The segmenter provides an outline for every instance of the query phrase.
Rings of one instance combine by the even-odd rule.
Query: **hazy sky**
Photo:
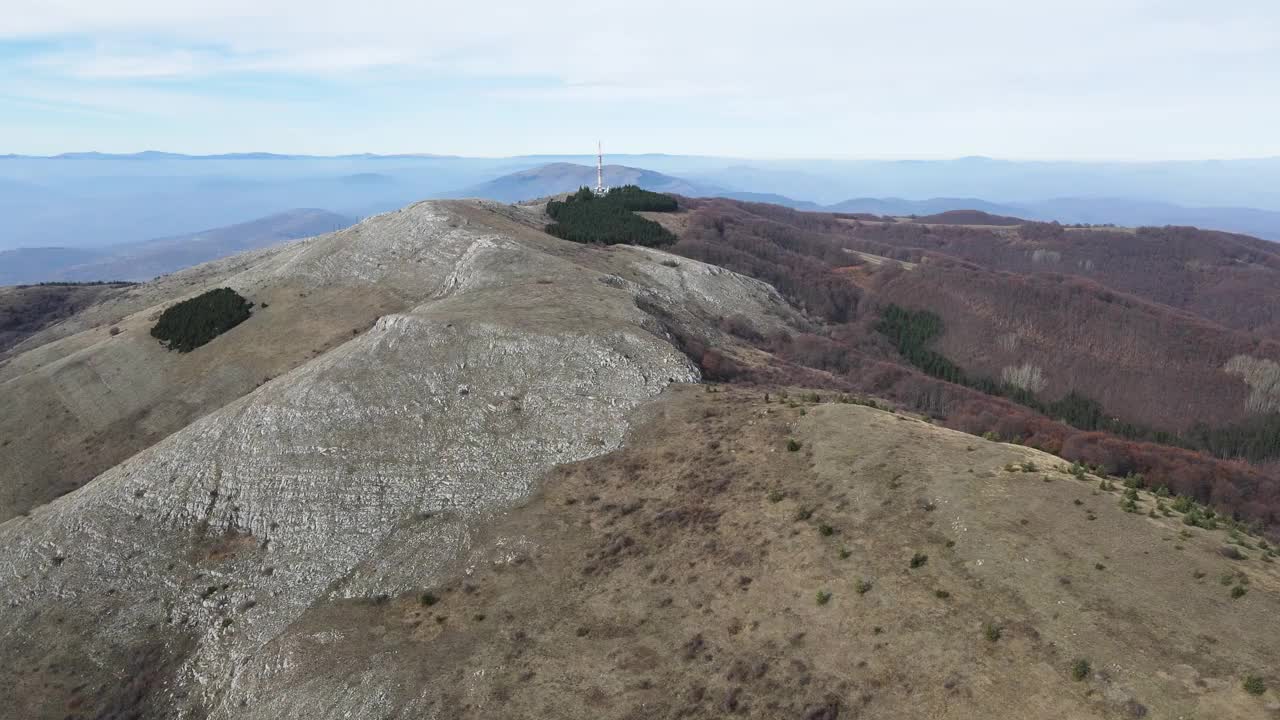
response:
[[[1131,159],[1280,156],[1280,3],[1275,0],[862,0],[576,2],[392,0],[8,0],[0,17],[0,152],[48,154],[74,150],[212,152],[262,150],[305,153],[424,152],[488,155],[589,151],[598,136],[612,151],[717,154],[753,157],[934,157],[979,154],[1010,158]]]

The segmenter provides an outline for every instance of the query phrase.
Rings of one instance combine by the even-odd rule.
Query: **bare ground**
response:
[[[621,451],[557,469],[530,503],[491,522],[450,582],[411,595],[315,606],[275,648],[299,681],[341,672],[355,682],[378,674],[380,688],[392,687],[402,714],[442,718],[852,718],[1278,718],[1280,576],[1248,537],[1240,561],[1222,555],[1227,533],[1186,528],[1176,518],[1122,512],[1118,493],[1097,490],[1099,478],[1074,479],[1053,456],[938,428],[913,418],[849,404],[766,401],[763,390],[683,388],[669,390]],[[1245,675],[1261,675],[1270,689],[1259,698],[1241,689]],[[1074,680],[1071,668],[1082,658],[1091,666],[1085,677]],[[1155,505],[1153,496],[1142,494],[1141,514]]]

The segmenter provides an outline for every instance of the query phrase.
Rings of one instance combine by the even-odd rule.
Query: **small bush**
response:
[[[915,569],[921,567],[928,561],[928,555],[921,553],[915,553],[910,561],[910,568]]]
[[[1248,693],[1252,695],[1262,695],[1266,690],[1265,683],[1261,677],[1255,676],[1247,676],[1243,682],[1243,689]]]
[[[785,496],[783,492],[775,490],[769,493],[768,500],[772,503],[777,503],[783,500]]]
[[[841,548],[839,551],[839,556],[841,560],[848,559],[851,555],[851,551],[846,548]]]
[[[1232,599],[1238,599],[1244,596],[1248,592],[1247,588],[1240,585],[1235,585],[1232,589],[1230,594]]]
[[[869,580],[862,579],[857,582],[855,588],[858,594],[865,594],[871,590],[873,586]]]
[[[1082,681],[1088,678],[1091,672],[1091,665],[1087,659],[1077,659],[1073,664],[1071,670],[1071,675],[1074,681]]]
[[[950,597],[950,593],[945,590],[939,589],[935,591],[935,597],[939,599],[947,599]]]
[[[1023,472],[1031,473],[1037,471],[1037,465],[1033,462],[1028,460],[1021,463],[1021,468]]]
[[[795,452],[801,450],[801,443],[793,438],[787,440],[787,450],[790,452]]]
[[[1001,639],[1002,635],[1002,627],[992,623],[987,623],[983,629],[984,636],[988,641],[993,643]]]
[[[420,600],[421,604],[428,607],[435,605],[439,600],[437,596],[429,592],[421,594]]]
[[[821,535],[825,537],[828,537],[834,534],[835,530],[830,524],[823,523],[818,526],[818,530]]]
[[[816,593],[816,601],[817,605],[822,606],[828,604],[832,596],[831,592],[825,590],[821,590]]]
[[[1227,545],[1220,548],[1218,552],[1222,556],[1232,560],[1243,560],[1247,557],[1234,546]]]
[[[1183,516],[1183,523],[1190,526],[1199,527],[1208,530],[1212,530],[1217,529],[1218,525],[1217,519],[1213,516],[1211,511],[1204,511],[1198,507],[1194,507]]]

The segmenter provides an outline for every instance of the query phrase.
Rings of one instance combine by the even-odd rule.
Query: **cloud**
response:
[[[681,76],[728,79],[746,77],[810,87],[854,80],[885,90],[909,82],[945,87],[957,79],[979,82],[1021,76],[1106,71],[1122,79],[1142,70],[1161,72],[1161,63],[1201,54],[1230,58],[1275,51],[1280,40],[1280,11],[1253,0],[1208,6],[1177,1],[1153,4],[1142,0],[1074,0],[941,2],[920,0],[745,2],[652,0],[640,7],[617,0],[544,4],[523,2],[445,3],[435,2],[302,0],[175,3],[154,0],[70,1],[18,0],[0,25],[0,37],[94,38],[110,44],[62,60],[68,71],[86,77],[145,77],[150,64],[157,76],[263,71],[318,73],[390,67],[446,67],[462,73],[497,76],[554,76],[571,85],[633,85],[659,87]]]
[[[10,0],[0,23],[0,78],[34,75],[42,90],[65,92],[183,84],[180,92],[217,100],[229,82],[258,77],[326,84],[338,104],[372,88],[393,87],[406,99],[443,86],[518,112],[539,104],[640,112],[656,105],[704,120],[720,116],[743,127],[827,126],[833,140],[842,132],[888,132],[898,148],[909,146],[892,128],[929,131],[929,116],[955,125],[933,128],[927,142],[950,143],[957,153],[997,151],[1000,141],[1027,152],[1037,131],[1062,144],[1081,128],[1100,137],[1114,127],[1111,146],[1155,152],[1172,137],[1232,133],[1246,116],[1280,115],[1280,99],[1266,90],[1280,72],[1280,10],[1272,0],[1241,0],[1213,5],[1185,0],[968,0],[792,0],[785,2],[652,0],[640,6],[622,0],[458,3],[380,0],[233,0],[186,2],[167,0]],[[1237,134],[1229,142],[1280,153],[1274,134],[1255,137]],[[1166,126],[1164,135],[1141,132],[1143,120]],[[1217,105],[1224,118],[1207,118],[1205,103]],[[383,109],[393,110],[395,93],[389,93]]]
[[[29,67],[48,73],[72,78],[95,80],[167,79],[201,78],[221,75],[255,73],[318,75],[410,66],[425,67],[428,63],[403,50],[383,47],[345,47],[329,49],[260,52],[240,54],[204,50],[134,47],[97,47],[89,49],[75,49],[42,54],[29,60]]]

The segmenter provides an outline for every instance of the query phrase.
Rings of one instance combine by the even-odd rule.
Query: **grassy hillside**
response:
[[[1099,477],[1072,478],[1061,461],[1026,448],[993,443],[867,407],[802,399],[809,394],[688,388],[669,394],[619,452],[558,469],[531,503],[486,525],[472,555],[439,583],[376,602],[336,601],[308,610],[288,657],[289,677],[299,681],[341,663],[351,672],[390,672],[399,688],[425,688],[429,707],[448,717],[671,718],[1018,718],[1264,717],[1276,690],[1255,697],[1244,689],[1248,677],[1274,689],[1280,650],[1262,628],[1280,608],[1280,564],[1263,562],[1254,538],[1187,528],[1173,518],[1147,518],[1157,499],[1140,492],[1141,515],[1120,509],[1121,492],[1098,491]],[[341,646],[310,639],[333,627],[347,639]],[[1223,547],[1239,549],[1242,561],[1225,557]]]

